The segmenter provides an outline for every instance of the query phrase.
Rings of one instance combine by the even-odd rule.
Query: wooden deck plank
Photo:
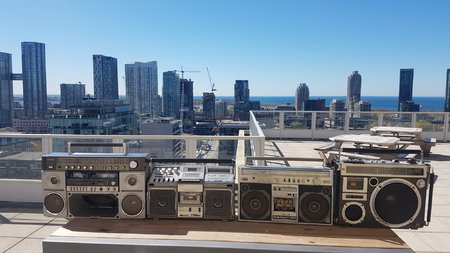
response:
[[[87,219],[74,219],[52,234],[52,236],[110,238],[133,239],[174,240],[191,240],[232,242],[263,243],[295,245],[341,247],[370,248],[410,249],[394,232],[388,229],[371,228],[373,229],[332,226],[318,226],[294,224],[256,223],[251,222],[190,220],[109,220]]]

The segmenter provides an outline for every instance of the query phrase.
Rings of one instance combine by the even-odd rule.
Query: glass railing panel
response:
[[[344,130],[345,124],[345,112],[317,112],[316,125],[316,129],[331,130]]]
[[[357,113],[350,113],[349,122],[349,130],[371,130],[369,129],[378,125],[378,115],[377,113],[363,112],[359,112]]]
[[[125,139],[129,153],[149,153],[151,157],[156,158],[165,158],[169,159],[176,158],[184,158],[186,155],[186,140],[174,139],[163,140],[159,139]]]
[[[312,112],[285,112],[284,117],[284,128],[287,129],[311,129],[312,121]]]
[[[197,140],[196,145],[196,158],[207,159],[236,159],[236,152],[238,140],[211,140],[203,139],[201,140]]]
[[[122,152],[122,150],[115,150],[111,147],[102,146],[102,143],[113,143],[112,139],[95,139],[95,136],[92,136],[92,138],[79,139],[69,138],[52,138],[52,152],[68,152],[68,142],[75,143],[99,143],[98,147],[92,146],[88,147],[78,146],[71,147],[71,152],[82,153],[105,153]]]
[[[279,129],[280,126],[279,121],[279,112],[273,111],[266,111],[268,112],[262,111],[253,111],[255,118],[259,123],[261,129]]]
[[[416,127],[418,128],[422,128],[423,133],[424,132],[443,132],[444,130],[444,114],[428,113],[417,113],[416,118]]]
[[[42,140],[39,138],[24,138],[6,137],[8,138],[0,137],[0,178],[17,179],[41,179],[41,157],[43,153]]]
[[[401,127],[411,127],[412,115],[411,113],[384,113],[383,116],[383,122],[382,126]]]

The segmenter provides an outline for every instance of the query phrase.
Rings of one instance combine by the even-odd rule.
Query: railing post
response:
[[[285,112],[281,111],[277,113],[279,113],[279,138],[282,139],[283,139],[284,135],[284,127],[285,129],[284,122],[284,113]]]
[[[443,137],[444,141],[447,141],[447,137],[449,129],[449,113],[444,113],[444,133]]]
[[[383,121],[384,115],[385,114],[381,113],[376,114],[378,115],[378,126],[383,126]]]
[[[311,119],[311,137],[314,141],[315,138],[315,134],[317,121],[317,111],[313,111],[315,112],[312,112]]]
[[[50,136],[46,135],[43,135],[41,141],[42,139],[42,150],[43,154],[47,154],[52,153],[52,138]]]
[[[124,143],[124,139],[123,138],[115,137],[113,139],[112,137],[112,142],[115,143]],[[119,147],[113,147],[113,153],[119,153],[121,148]],[[121,152],[125,152],[125,150],[124,150]]]
[[[344,132],[347,133],[349,132],[349,128],[350,122],[349,123],[350,119],[350,115],[351,113],[350,111],[346,111],[345,113],[344,128]]]
[[[195,139],[187,138],[186,140],[185,138],[186,144],[186,158],[196,158],[196,145],[197,140]]]
[[[417,113],[415,111],[413,114],[412,112],[411,123],[411,127],[413,128],[417,127],[416,126]]]
[[[259,137],[257,141],[258,144],[256,148],[256,156],[260,156],[261,157],[265,156],[265,138],[263,137]],[[264,165],[264,161],[262,160],[257,160],[256,163],[258,166],[262,166]]]

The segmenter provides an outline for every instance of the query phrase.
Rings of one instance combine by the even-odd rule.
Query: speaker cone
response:
[[[143,207],[143,203],[141,199],[138,196],[134,195],[127,195],[122,201],[122,209],[124,213],[130,216],[135,216],[142,212]]]
[[[268,218],[270,214],[270,205],[271,203],[269,194],[265,191],[259,190],[251,190],[246,192],[242,198],[241,208],[242,206],[242,212],[246,218],[263,220]]]
[[[302,219],[306,221],[317,222],[321,221],[327,218],[330,211],[330,203],[329,199],[322,194],[318,193],[304,193],[300,199],[300,215]]]
[[[410,223],[416,218],[420,211],[421,197],[415,185],[403,179],[389,179],[379,184],[377,188],[375,188],[372,194],[370,204],[371,210],[375,218],[382,224],[389,227],[402,227]]]
[[[65,203],[64,204],[64,200],[59,194],[53,193],[45,197],[44,204],[44,205],[48,212],[53,214],[57,214],[61,213],[64,209]]]

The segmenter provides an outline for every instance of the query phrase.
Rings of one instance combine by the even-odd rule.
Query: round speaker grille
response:
[[[241,203],[242,211],[243,215],[244,213],[245,218],[256,219],[265,219],[269,217],[270,213],[270,205],[271,203],[269,194],[265,191],[255,190],[251,190],[246,192],[242,199],[242,205]]]
[[[329,199],[322,194],[316,193],[308,193],[310,194],[305,194],[301,197],[300,202],[300,207],[301,217],[306,221],[318,222],[326,218],[330,210],[330,206]]]
[[[58,194],[52,193],[45,197],[44,204],[44,206],[48,212],[53,214],[57,214],[61,213],[64,209],[64,199]]]
[[[122,209],[124,212],[126,214],[130,216],[135,216],[141,213],[143,207],[143,203],[141,199],[137,196],[133,195],[127,195],[122,201]]]
[[[379,184],[372,194],[370,206],[371,206],[371,210],[375,218],[382,224],[389,227],[402,227],[410,223],[416,218],[420,211],[421,197],[415,185],[403,179],[390,179]]]
[[[345,204],[344,205],[342,211],[342,215],[345,222],[351,224],[358,224],[362,222],[364,220],[365,216],[365,210],[364,205],[358,202],[350,202]]]

